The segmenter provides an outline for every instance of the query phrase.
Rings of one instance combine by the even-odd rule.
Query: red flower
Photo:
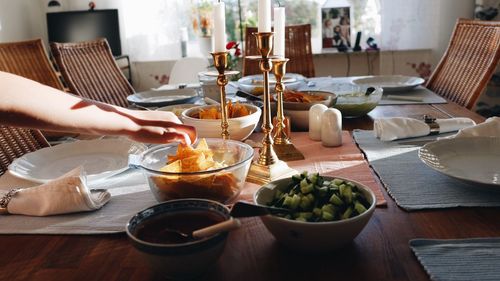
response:
[[[237,48],[235,52],[235,56],[238,57],[241,55],[241,49]]]
[[[238,44],[234,41],[231,41],[226,44],[226,49],[229,50],[235,47],[237,47]]]

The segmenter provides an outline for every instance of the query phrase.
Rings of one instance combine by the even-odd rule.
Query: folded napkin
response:
[[[473,137],[477,136],[488,137],[500,137],[500,117],[491,117],[484,122],[475,126],[470,127],[462,129],[454,136],[456,137]]]
[[[90,191],[86,184],[85,177],[82,167],[78,167],[57,179],[39,186],[29,188],[21,189],[13,195],[7,206],[7,213],[34,216],[45,216],[95,210],[99,209],[109,201],[111,196],[109,192],[105,190]]]
[[[384,141],[389,141],[406,138],[425,136],[430,134],[430,127],[422,120],[400,117],[395,117],[391,118],[386,118],[376,119],[374,123],[374,130],[376,137]],[[435,121],[439,126],[439,132],[442,133],[457,131],[464,128],[470,127],[475,125],[474,121],[468,118],[452,118],[448,119],[436,119]]]

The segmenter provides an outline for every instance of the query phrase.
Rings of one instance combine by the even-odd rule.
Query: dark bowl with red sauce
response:
[[[214,201],[202,199],[181,199],[168,201],[148,208],[139,212],[131,218],[126,227],[126,232],[133,245],[151,265],[153,269],[168,279],[177,280],[191,279],[200,276],[214,266],[223,251],[228,234],[227,232],[200,239],[179,237],[166,229],[173,229],[188,233],[230,219],[229,209],[222,204]]]

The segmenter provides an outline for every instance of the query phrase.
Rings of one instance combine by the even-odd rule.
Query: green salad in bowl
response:
[[[337,93],[337,102],[333,107],[341,111],[343,117],[351,118],[364,116],[374,109],[378,104],[382,97],[383,92],[382,88],[378,87],[364,87],[353,85],[352,90],[342,93]]]
[[[261,220],[278,242],[293,250],[304,252],[326,252],[343,246],[351,242],[362,230],[367,224],[375,210],[376,202],[375,195],[369,188],[362,184],[347,178],[322,176],[316,173],[303,172],[290,178],[280,179],[269,183],[261,187],[254,195],[254,202],[259,205],[264,205],[290,209],[291,213],[261,216]]]
[[[305,171],[303,174],[293,175],[291,184],[279,186],[275,191],[274,199],[266,205],[270,206],[289,209],[295,211],[290,214],[282,214],[284,218],[307,222],[323,222],[340,220],[354,217],[367,211],[370,205],[366,197],[354,183],[338,178],[326,179],[315,173],[309,175]]]

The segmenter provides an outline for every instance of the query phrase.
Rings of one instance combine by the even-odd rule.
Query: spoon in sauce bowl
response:
[[[178,235],[182,239],[199,239],[211,236],[219,233],[233,230],[238,228],[241,226],[241,222],[238,219],[232,218],[231,219],[203,228],[194,231],[190,233],[183,232],[179,230],[168,228],[164,228],[163,231],[173,234]]]

